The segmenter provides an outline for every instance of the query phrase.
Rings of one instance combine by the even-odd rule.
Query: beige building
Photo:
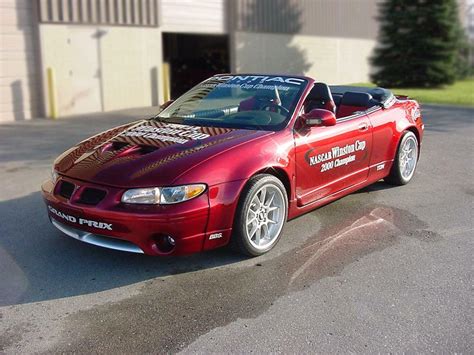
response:
[[[52,115],[64,116],[154,105],[158,105],[170,96],[175,97],[203,78],[219,72],[248,72],[305,74],[332,84],[368,81],[369,75],[369,58],[374,47],[378,29],[376,0],[35,0],[0,0],[0,36],[1,94],[0,123]]]

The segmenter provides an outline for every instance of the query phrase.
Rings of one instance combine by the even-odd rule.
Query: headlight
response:
[[[170,187],[163,187],[131,189],[126,191],[122,196],[121,200],[123,203],[142,204],[173,204],[183,202],[199,196],[205,191],[207,185],[201,184],[192,184],[194,185],[189,185]]]
[[[53,183],[56,183],[58,176],[58,174],[54,168],[54,166],[51,171],[51,178]]]
[[[127,190],[122,196],[121,201],[125,203],[144,204],[158,204],[160,201],[160,188],[142,188],[140,189],[135,189]]]

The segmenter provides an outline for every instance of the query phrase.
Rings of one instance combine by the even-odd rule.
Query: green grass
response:
[[[474,78],[470,78],[468,79],[459,81],[451,85],[440,88],[397,88],[391,89],[394,94],[399,95],[405,95],[416,100],[421,103],[428,103],[445,104],[465,106],[469,106],[474,107]],[[371,83],[357,83],[351,85],[358,86],[367,86],[371,87],[375,85]]]

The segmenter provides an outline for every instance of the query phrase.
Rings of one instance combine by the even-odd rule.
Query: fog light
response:
[[[168,235],[162,234],[158,234],[153,237],[153,243],[152,247],[157,253],[162,254],[168,254],[172,252],[174,250],[176,243],[175,239]]]

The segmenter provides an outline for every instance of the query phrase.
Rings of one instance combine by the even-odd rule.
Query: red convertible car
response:
[[[406,97],[395,96],[387,89],[327,85],[302,76],[244,74],[240,75],[216,75],[199,84],[172,103],[168,102],[156,117],[141,120],[114,128],[81,142],[58,157],[53,166],[52,179],[43,184],[42,190],[52,224],[67,235],[84,242],[112,249],[154,255],[178,255],[203,251],[231,244],[238,250],[250,256],[260,255],[272,249],[279,239],[286,221],[382,179],[391,184],[404,185],[412,179],[417,164],[424,127],[417,102]]]

